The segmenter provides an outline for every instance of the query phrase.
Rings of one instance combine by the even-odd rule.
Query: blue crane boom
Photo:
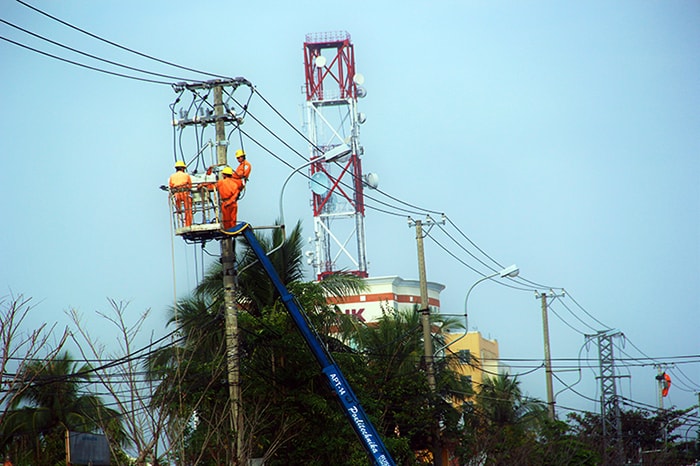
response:
[[[281,297],[282,301],[322,369],[328,380],[330,388],[335,392],[345,413],[367,452],[373,460],[375,465],[384,466],[392,466],[396,464],[389,453],[375,428],[367,416],[358,399],[339,367],[321,341],[319,336],[308,321],[300,305],[283,283],[273,265],[258,241],[251,226],[246,223],[240,223],[234,228],[227,230],[228,234],[243,236],[266,272]]]

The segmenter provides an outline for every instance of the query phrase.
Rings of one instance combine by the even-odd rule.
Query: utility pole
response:
[[[235,242],[232,236],[221,230],[221,223],[209,222],[213,218],[203,207],[200,211],[203,222],[191,225],[179,225],[174,232],[189,242],[204,243],[213,239],[220,240],[221,253],[220,260],[222,265],[226,352],[229,392],[231,429],[236,432],[232,437],[230,448],[230,462],[232,466],[247,465],[247,455],[245,447],[240,372],[239,337],[237,295],[237,274],[235,260]],[[245,86],[252,89],[252,84],[243,77],[227,79],[218,79],[190,83],[184,82],[172,83],[173,89],[178,95],[171,107],[173,116],[173,125],[182,137],[185,128],[194,127],[199,134],[203,134],[206,128],[214,128],[216,144],[216,165],[222,167],[227,165],[227,125],[233,125],[236,130],[243,121],[236,112],[245,113],[246,108],[242,107],[231,97],[238,87]],[[200,148],[193,157],[197,166],[202,163],[206,164]],[[208,99],[213,94],[213,105]],[[194,109],[194,116],[190,113]]]
[[[546,292],[540,293],[536,293],[536,297],[541,299],[542,319],[543,327],[544,349],[546,383],[547,399],[548,415],[550,420],[555,420],[555,403],[553,390],[553,386],[551,356],[549,334],[548,323],[547,300],[548,296]],[[549,296],[551,298],[561,297],[565,294],[557,295],[551,290]]]
[[[657,371],[657,376],[655,377],[657,381],[657,385],[658,405],[661,412],[664,408],[663,397],[663,388],[664,378],[663,376],[664,372],[661,365],[656,365]]]
[[[664,417],[664,420],[666,417],[664,414],[664,404],[663,400],[664,396],[664,389],[666,381],[664,376],[665,372],[661,365],[656,365],[657,371],[657,376],[655,377],[657,381],[657,386],[659,409],[659,415]],[[665,421],[662,427],[662,433],[664,444],[665,446],[667,442],[668,431],[666,422]]]
[[[431,330],[429,302],[425,263],[424,247],[423,240],[423,222],[420,220],[413,220],[409,217],[408,221],[410,226],[415,226],[416,232],[421,302],[419,311],[421,314],[421,319],[423,336],[424,358],[426,366],[426,373],[428,384],[433,395],[436,393],[436,384],[434,368],[434,359]],[[431,428],[433,438],[432,445],[433,462],[434,466],[442,466],[442,446],[440,436],[440,427],[436,421]],[[426,219],[426,224],[431,227],[435,224],[429,216]]]
[[[423,237],[422,220],[417,220],[413,221],[409,217],[409,227],[412,221],[416,228],[416,235],[418,259],[419,277],[421,301],[419,312],[421,313],[421,320],[423,335],[424,357],[426,368],[426,373],[429,386],[431,391],[435,392],[436,388],[433,360],[433,351],[430,320],[430,314],[425,262]]]
[[[226,237],[221,240],[221,259],[223,276],[227,361],[229,390],[231,414],[231,426],[236,435],[232,439],[232,465],[245,464],[244,460],[241,456],[243,441],[243,420],[241,406],[240,362],[239,345],[238,308],[236,300],[237,278],[235,267],[235,244],[232,237]],[[221,118],[217,118],[215,125],[216,135],[217,163],[221,166],[227,165],[227,142],[225,130],[225,121]],[[223,88],[217,85],[214,89],[214,112],[217,117],[223,117],[224,113],[223,96]]]

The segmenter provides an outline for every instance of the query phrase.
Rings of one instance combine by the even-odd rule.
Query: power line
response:
[[[464,266],[479,274],[480,272],[476,268],[460,258],[446,246],[439,241],[433,236],[429,234],[428,236],[446,253]],[[441,227],[442,231],[465,252],[482,265],[494,271],[494,269],[480,259],[473,253],[465,248],[445,229]],[[582,306],[572,297],[572,301],[582,312],[594,321],[605,328],[610,328],[596,318]],[[562,304],[570,314],[585,326],[592,330],[597,329],[587,323],[569,307],[566,303],[562,302]],[[473,246],[481,253],[499,266],[501,265],[487,254],[465,235],[463,235],[468,241]],[[578,334],[585,335],[585,333],[577,329],[563,318],[563,317],[554,311],[556,316]],[[405,205],[415,206],[404,202],[379,190],[379,193],[384,195]],[[453,225],[457,231],[463,234],[463,232],[450,220],[451,225]],[[528,280],[522,280],[529,283],[535,283]],[[625,367],[621,362],[620,367]],[[570,296],[568,292],[565,296]],[[393,208],[397,208],[394,204]],[[289,125],[288,120],[285,120]]]
[[[586,336],[585,332],[580,331],[563,318],[560,314],[556,312],[556,310],[551,307],[551,304],[548,308],[557,318],[576,333],[581,334],[579,335]]]
[[[0,19],[0,22],[40,39],[62,48],[66,49],[84,56],[109,64],[141,73],[167,78],[178,80],[183,80],[183,78],[144,70],[109,60],[87,53],[52,40],[33,32],[2,19]]]
[[[595,332],[599,329],[597,329],[588,324],[571,310],[563,301],[559,300],[558,302],[576,319],[585,326],[589,328],[591,330]],[[582,332],[578,332],[582,334],[584,333]],[[550,305],[550,310],[551,308],[551,303]],[[553,309],[552,312],[554,312]]]
[[[157,84],[170,85],[169,82],[160,81],[144,78],[124,74],[102,69],[95,67],[70,60],[45,52],[15,41],[0,35],[0,39],[15,45],[51,58],[91,70],[119,77]]]
[[[568,290],[566,290],[562,288],[562,291],[564,291],[567,297],[573,301],[576,306],[592,319],[600,325],[602,326],[602,330],[609,330],[612,328],[599,320],[597,319],[591,314],[581,305],[575,299]]]
[[[80,28],[47,13],[21,0],[15,0],[19,3],[51,19],[77,31],[103,42],[123,50],[154,61],[171,66],[184,70],[219,78],[228,79],[230,77],[215,74],[179,65],[175,63],[160,59],[124,46],[112,41],[103,38],[97,35]]]
[[[213,76],[220,76],[185,67],[150,56],[119,45],[76,27],[43,12],[20,0],[16,0],[20,3],[63,24],[86,34],[94,38],[136,54],[165,64],[183,69]],[[41,54],[92,70],[117,76],[122,77],[160,84],[170,84],[164,82],[153,80],[145,79],[104,70],[75,62],[37,50],[1,36],[0,38],[16,45]],[[376,199],[370,196],[366,196],[370,199],[380,204],[395,210],[406,210],[405,206],[421,212],[427,212],[438,213],[438,211],[434,211],[423,209],[415,205],[390,195],[381,190],[376,191],[396,203],[393,204]],[[460,245],[456,238],[443,229],[446,235],[454,242],[465,252],[482,265],[490,270],[494,270],[492,266],[486,265],[488,264],[466,248]],[[483,251],[478,245],[465,235],[450,219],[449,222],[476,250],[495,264],[500,266],[500,264]],[[149,72],[110,61],[69,48],[71,50],[77,53],[81,53],[87,56],[135,71],[169,77],[169,76]],[[477,269],[473,267],[467,262],[462,260],[449,248],[437,241],[436,242],[446,253],[454,258],[463,265],[478,273]],[[610,327],[605,326],[578,303],[575,299],[571,298],[574,303],[587,315],[595,321],[607,328]],[[369,205],[367,207],[388,215],[400,216],[401,214]],[[590,328],[594,328],[587,324],[565,304],[561,304],[577,319],[582,323]],[[271,104],[270,106],[289,126],[294,127]],[[568,325],[577,333],[582,333],[567,322],[555,312],[558,318]],[[524,278],[520,278],[523,282],[541,286]],[[277,158],[291,168],[289,163],[279,157]],[[240,132],[248,137],[252,137],[249,134]],[[303,158],[299,152],[294,151],[298,155]],[[268,101],[262,96],[260,97],[266,102]],[[50,41],[56,45],[61,45],[54,42]],[[286,144],[281,138],[280,141]],[[638,351],[640,350],[635,346]]]
[[[482,260],[477,257],[477,256],[462,245],[461,245],[459,241],[446,231],[442,224],[438,222],[437,225],[441,231],[457,245],[457,246],[492,272],[496,272],[504,267],[483,252],[481,249],[476,246],[474,242],[461,232],[461,230],[457,229],[459,233],[462,233],[462,236],[468,240],[470,244],[476,247],[477,250],[487,257],[499,267],[499,269],[497,269],[492,266],[487,264]],[[455,226],[454,225],[451,220],[449,220],[451,225]]]

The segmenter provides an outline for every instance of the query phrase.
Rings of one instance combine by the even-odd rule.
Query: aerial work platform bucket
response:
[[[175,234],[189,241],[205,241],[222,237],[221,228],[220,202],[218,192],[216,188],[216,175],[191,174],[192,187],[183,195],[183,191],[169,190],[169,202]],[[188,225],[187,204],[191,204],[191,224]],[[192,202],[183,202],[183,196],[187,197]]]

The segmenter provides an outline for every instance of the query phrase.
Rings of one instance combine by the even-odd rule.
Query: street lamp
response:
[[[468,333],[468,308],[467,308],[469,296],[472,291],[478,284],[490,279],[497,277],[504,278],[515,278],[519,273],[519,268],[515,265],[511,265],[498,272],[483,277],[471,285],[466,295],[464,306],[465,330],[463,335],[438,349],[434,354],[436,354],[462,339],[466,337]]]
[[[343,143],[328,150],[321,155],[297,167],[288,175],[283,184],[280,193],[279,205],[280,215],[280,225],[283,234],[282,243],[269,252],[268,255],[282,247],[286,239],[284,215],[283,210],[283,197],[286,186],[294,174],[295,174],[304,168],[318,162],[324,162],[328,163],[333,162],[352,153],[351,147],[347,143]]]
[[[283,184],[281,190],[279,204],[281,225],[284,230],[283,198],[284,191],[288,182],[289,182],[292,176],[304,168],[318,162],[325,162],[327,163],[335,161],[350,154],[352,150],[348,144],[343,143],[325,152],[320,156],[309,161],[296,168],[288,175]]]

